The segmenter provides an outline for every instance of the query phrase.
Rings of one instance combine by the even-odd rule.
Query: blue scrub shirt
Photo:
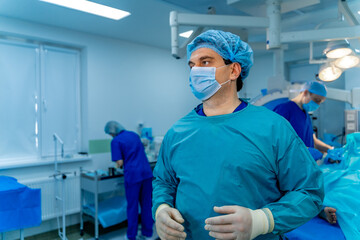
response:
[[[156,166],[154,170],[153,193],[153,215],[160,204],[166,203],[179,210],[185,220],[184,225],[187,235],[187,239],[202,240],[212,239],[204,228],[206,218],[219,215],[213,211],[213,206],[238,205],[252,209],[269,208],[272,212],[275,223],[274,232],[260,236],[255,239],[280,239],[277,235],[291,230],[303,224],[319,213],[322,207],[323,191],[323,180],[321,172],[304,144],[288,122],[280,116],[263,107],[249,105],[239,111],[229,114],[205,117],[200,115],[194,110],[174,124],[164,137]]]
[[[141,141],[139,137],[136,133],[130,131],[124,130],[114,137],[111,143],[112,161],[123,160],[124,162],[124,173],[125,183],[136,183],[141,181],[152,177],[152,173],[151,168],[145,153],[144,148]]]
[[[314,148],[313,129],[311,120],[309,114],[305,111],[302,110],[296,103],[292,101],[288,101],[288,102],[281,104],[276,107],[275,106],[274,112],[275,112],[279,114],[289,121],[292,126],[298,135],[302,140],[307,147]]]

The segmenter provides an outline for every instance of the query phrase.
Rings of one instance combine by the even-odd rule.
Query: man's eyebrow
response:
[[[210,59],[214,59],[214,57],[210,56],[203,56],[199,58],[201,59],[199,60]]]
[[[204,56],[203,56],[198,59],[201,61],[205,59],[214,59],[214,57],[210,56],[206,56],[208,55]],[[190,60],[189,59],[188,65],[192,64],[194,63]]]

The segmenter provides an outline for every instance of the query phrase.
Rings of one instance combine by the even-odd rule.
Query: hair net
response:
[[[122,126],[122,125],[115,121],[110,121],[105,125],[104,132],[108,134],[112,134],[117,135],[124,130],[126,129]]]
[[[312,93],[325,97],[326,97],[327,93],[327,90],[325,85],[319,82],[312,81],[314,82],[307,82],[304,86],[303,90],[307,90]]]
[[[247,77],[250,69],[253,64],[253,52],[251,48],[247,43],[242,41],[239,36],[236,35],[229,32],[225,32],[218,30],[208,30],[195,38],[192,42],[188,44],[187,49],[187,60],[189,61],[191,54],[196,50],[200,48],[209,48],[213,50],[219,54],[223,58],[230,61],[234,62],[238,62],[241,66],[241,76],[243,81]]]

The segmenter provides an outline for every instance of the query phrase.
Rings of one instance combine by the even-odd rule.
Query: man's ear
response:
[[[233,63],[233,65],[231,75],[231,80],[237,80],[237,79],[240,75],[242,70],[241,65],[238,63],[237,62]]]

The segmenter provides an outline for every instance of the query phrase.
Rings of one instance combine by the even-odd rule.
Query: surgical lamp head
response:
[[[228,60],[232,62],[238,62],[241,66],[241,79],[243,80],[249,75],[249,71],[253,64],[253,51],[249,45],[245,42],[241,40],[239,36],[231,33],[218,30],[208,30],[195,38],[192,42],[188,44],[187,49],[187,61],[189,61],[191,54],[195,51],[200,48],[209,48],[213,50],[221,56],[224,60]]]
[[[307,82],[304,86],[303,91],[306,90],[307,90],[311,93],[316,94],[321,96],[326,97],[327,93],[327,90],[325,85],[319,82],[314,81],[312,82]]]
[[[106,134],[108,134],[114,136],[118,135],[121,132],[125,130],[125,128],[119,123],[115,121],[109,121],[105,126],[104,130]]]
[[[328,43],[327,46],[327,48],[322,52],[329,58],[333,58],[331,59],[340,58],[346,56],[352,53],[352,51],[349,44],[347,40],[343,40],[345,41],[333,41]]]

